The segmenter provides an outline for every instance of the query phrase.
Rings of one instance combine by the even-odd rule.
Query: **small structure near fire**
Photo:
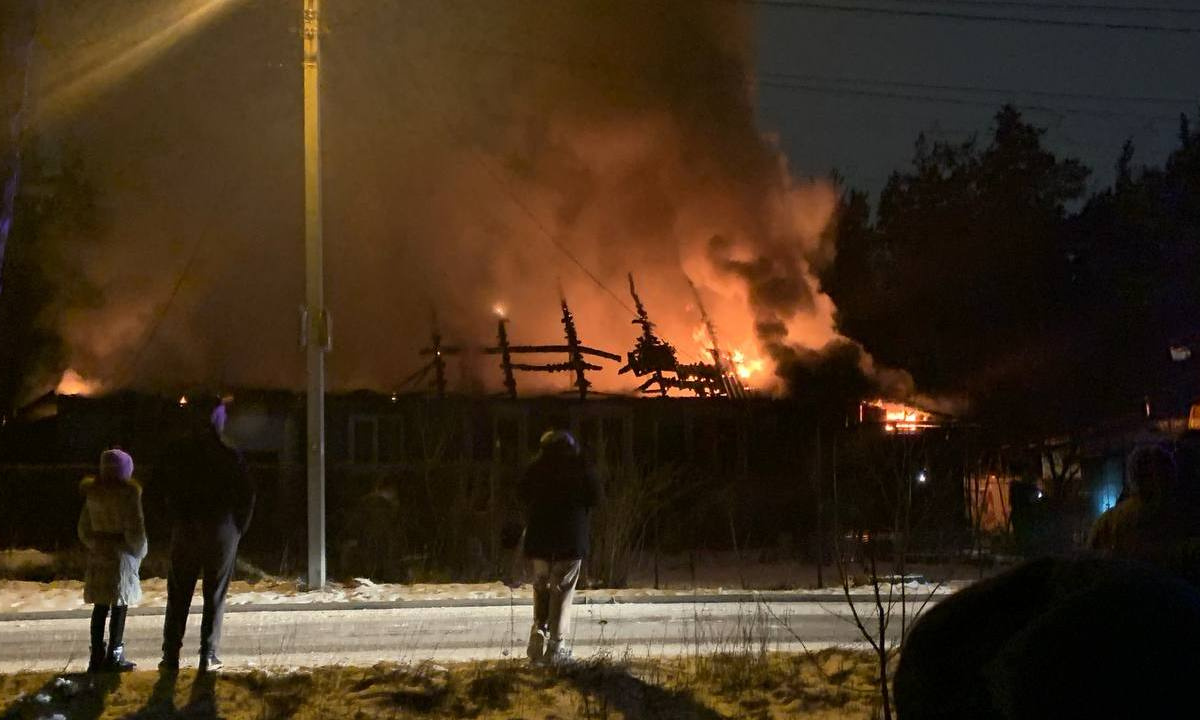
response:
[[[861,401],[859,408],[859,423],[881,424],[887,433],[912,434],[926,429],[938,427],[944,424],[944,420],[933,413],[901,402],[880,399]]]
[[[421,357],[431,357],[430,361],[400,383],[402,387],[406,386],[412,383],[423,381],[432,370],[434,375],[431,385],[439,398],[445,397],[447,386],[445,356],[462,354],[462,347],[443,345],[437,316],[435,311],[432,318],[431,346],[419,350]]]
[[[665,397],[673,390],[687,392],[699,397],[744,399],[750,396],[739,375],[740,353],[728,355],[721,350],[715,327],[694,285],[693,290],[709,346],[705,348],[712,362],[680,363],[674,346],[659,336],[630,274],[629,289],[636,307],[636,316],[632,322],[641,327],[641,333],[617,374],[631,373],[638,378],[645,378],[634,392]],[[509,335],[509,319],[500,305],[494,308],[497,318],[496,345],[477,350],[485,355],[499,355],[502,374],[502,396],[517,398],[517,372],[551,373],[566,372],[574,374],[573,389],[570,393],[586,400],[592,385],[586,373],[603,370],[591,359],[596,358],[619,362],[623,359],[620,355],[584,344],[567,301],[563,296],[559,301],[565,343],[550,345],[519,345],[512,342]],[[402,382],[401,388],[423,382],[432,374],[428,384],[438,397],[445,397],[447,389],[446,357],[464,354],[464,347],[444,344],[435,313],[430,345],[418,351],[428,361]],[[563,362],[519,362],[516,355],[566,354]]]
[[[585,356],[598,357],[620,362],[620,355],[583,345],[580,340],[574,317],[569,308],[567,301],[564,296],[560,301],[563,325],[566,343],[562,345],[513,345],[509,342],[506,325],[508,321],[503,315],[498,320],[498,346],[485,348],[483,352],[490,355],[500,355],[505,391],[510,398],[516,398],[516,383],[514,371],[555,373],[560,372],[574,372],[575,378],[574,385],[581,399],[586,399],[591,383],[586,377],[586,371],[597,371],[603,368],[586,360]],[[512,354],[543,354],[567,353],[566,362],[536,364],[513,362]]]
[[[713,325],[697,294],[697,302],[713,346],[709,351],[715,361],[711,364],[704,363],[686,364],[679,363],[676,350],[671,344],[657,336],[644,304],[637,292],[632,274],[629,274],[629,291],[635,303],[637,315],[632,322],[643,329],[634,348],[627,355],[627,364],[620,369],[619,374],[631,372],[638,378],[651,376],[636,389],[642,393],[666,396],[671,389],[687,390],[701,397],[746,397],[746,391],[737,376],[725,370]]]

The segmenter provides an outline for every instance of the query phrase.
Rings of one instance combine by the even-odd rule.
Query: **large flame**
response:
[[[860,406],[860,420],[874,420],[882,422],[886,431],[896,433],[914,433],[929,428],[938,426],[937,418],[931,413],[908,404],[881,399],[862,402]],[[867,418],[869,412],[874,418]]]
[[[55,389],[56,395],[75,396],[90,396],[98,394],[103,389],[103,385],[100,381],[89,380],[73,369],[66,369]]]

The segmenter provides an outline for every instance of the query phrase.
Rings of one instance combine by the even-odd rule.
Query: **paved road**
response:
[[[370,665],[381,660],[399,661],[492,659],[523,653],[530,611],[527,605],[481,607],[401,607],[344,609],[254,610],[227,613],[221,655],[230,667],[287,667],[338,664]],[[576,658],[601,652],[638,657],[765,647],[772,650],[799,650],[799,638],[811,649],[863,642],[841,602],[656,602],[577,605],[572,637]],[[6,619],[0,622],[0,672],[34,669],[75,670],[86,665],[88,622],[83,616],[50,619]],[[130,615],[126,626],[127,655],[151,668],[159,658],[162,618],[158,613]],[[195,609],[189,623],[187,646],[197,642],[199,614]],[[188,656],[184,665],[194,665],[195,658]]]

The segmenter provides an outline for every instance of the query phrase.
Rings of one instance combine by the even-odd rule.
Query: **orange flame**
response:
[[[862,402],[860,409],[860,419],[865,420],[864,408],[874,408],[876,416],[880,415],[881,410],[882,420],[886,432],[914,433],[926,428],[937,427],[939,423],[931,413],[903,403],[879,399]]]
[[[68,368],[63,374],[55,390],[56,395],[77,396],[89,396],[94,395],[101,391],[103,386],[99,381],[88,380],[73,369]]]

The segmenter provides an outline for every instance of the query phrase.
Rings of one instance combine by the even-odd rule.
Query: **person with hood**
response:
[[[156,473],[155,481],[160,484],[172,526],[168,580],[168,598],[163,634],[163,657],[159,669],[172,672],[179,668],[179,657],[196,582],[202,578],[203,611],[200,632],[200,672],[218,670],[222,664],[217,654],[220,639],[225,599],[234,570],[239,542],[248,529],[255,501],[255,492],[242,455],[224,440],[223,433],[227,417],[227,406],[224,401],[212,397],[208,402],[193,402],[193,427],[191,433],[169,448]]]
[[[137,666],[125,658],[123,637],[128,606],[141,600],[139,573],[140,565],[148,551],[141,500],[141,488],[133,477],[134,464],[131,456],[119,449],[108,449],[101,454],[99,476],[85,478],[81,485],[84,503],[77,525],[77,534],[88,552],[84,591],[85,601],[94,605],[91,619],[89,673],[105,671],[127,672]],[[104,634],[106,620],[109,624],[109,641],[106,646]]]
[[[1090,548],[1113,557],[1155,563],[1164,559],[1173,545],[1179,530],[1175,495],[1177,471],[1175,457],[1168,447],[1157,443],[1137,447],[1132,451],[1128,460],[1126,498],[1104,512],[1095,522],[1087,542]]]
[[[531,662],[555,664],[569,659],[570,653],[563,640],[569,631],[574,592],[582,562],[589,549],[589,514],[602,498],[602,488],[597,473],[582,457],[578,443],[572,434],[563,430],[549,430],[541,436],[539,454],[527,469],[520,482],[520,499],[525,509],[526,525],[523,553],[533,566],[534,617],[526,653]]]

